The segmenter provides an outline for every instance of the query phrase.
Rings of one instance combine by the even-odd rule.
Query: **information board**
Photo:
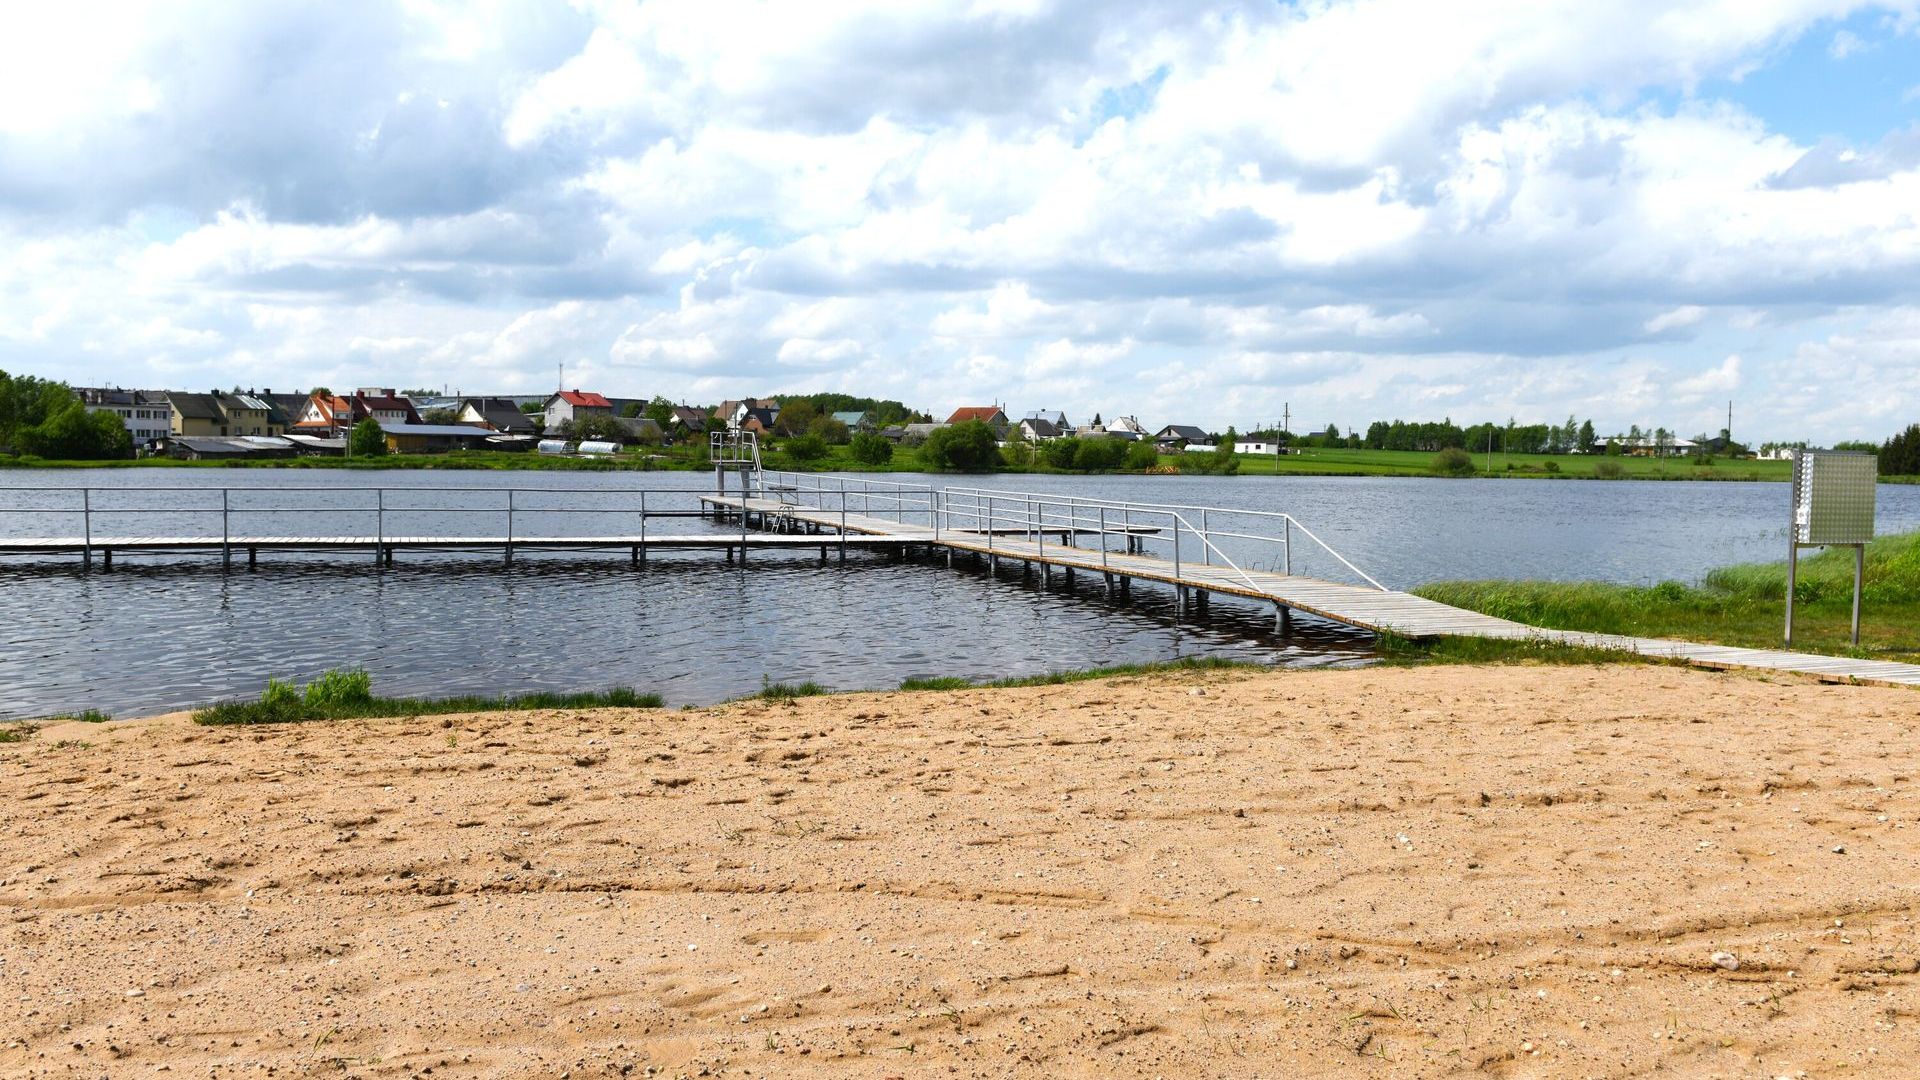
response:
[[[1876,456],[1864,453],[1829,451],[1798,451],[1794,459],[1792,503],[1794,541],[1808,546],[1865,544],[1873,538],[1877,474]]]

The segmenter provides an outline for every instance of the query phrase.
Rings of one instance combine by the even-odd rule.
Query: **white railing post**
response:
[[[1099,508],[1099,520],[1101,555],[1103,574],[1107,573],[1108,565],[1108,550],[1106,516],[1106,507],[1103,503]]]
[[[222,488],[223,504],[222,510],[223,518],[223,563],[229,566],[231,562],[230,498],[230,489]]]
[[[1173,560],[1177,594],[1183,601],[1185,589],[1177,583],[1181,576],[1181,561],[1180,540],[1182,519],[1176,512],[1169,512],[1173,533]]]
[[[1203,544],[1203,563],[1211,566],[1211,548],[1210,529],[1208,523],[1208,509],[1203,507],[1201,511],[1201,519],[1200,534]]]
[[[90,489],[83,488],[83,535],[84,553],[83,558],[86,568],[91,569],[92,562],[91,535]]]
[[[377,499],[376,510],[376,565],[384,565],[384,488],[376,488]]]
[[[1291,540],[1290,536],[1291,522],[1290,518],[1283,518],[1283,571],[1285,575],[1291,576]]]

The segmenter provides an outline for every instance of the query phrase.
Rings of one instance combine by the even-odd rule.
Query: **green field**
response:
[[[1591,455],[1495,454],[1490,457],[1484,453],[1471,455],[1475,475],[1543,479],[1594,479],[1602,463],[1617,463],[1623,474],[1620,479],[1659,480],[1697,480],[1784,481],[1790,479],[1790,462],[1717,458],[1703,465],[1684,458],[1662,459],[1638,457]],[[1362,475],[1431,476],[1435,454],[1419,451],[1306,448],[1299,453],[1275,457],[1241,456],[1241,475]]]
[[[1782,647],[1786,566],[1783,562],[1732,566],[1711,572],[1697,588],[1670,581],[1646,588],[1597,583],[1475,581],[1434,583],[1414,589],[1414,593],[1440,602],[1536,626],[1762,648]],[[1920,661],[1920,532],[1880,537],[1868,546],[1860,649],[1849,646],[1853,550],[1831,549],[1801,559],[1797,588],[1795,650],[1911,662]]]

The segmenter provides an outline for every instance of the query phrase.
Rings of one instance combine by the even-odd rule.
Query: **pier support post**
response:
[[[509,543],[504,546],[503,552],[503,565],[510,568],[513,564],[513,545]]]
[[[103,569],[108,570],[112,570],[113,560],[113,549],[109,547],[102,550]]]
[[[734,548],[729,544],[725,549],[726,557],[726,563],[731,565],[734,561]]]
[[[1195,608],[1197,613],[1203,614],[1207,613],[1210,593],[1206,590],[1202,589],[1194,589],[1194,596]]]
[[[248,552],[248,565],[249,569],[253,569],[257,567],[257,548],[249,545]]]
[[[1283,636],[1290,636],[1292,628],[1291,608],[1283,604],[1276,604],[1276,616],[1275,629],[1277,633]]]
[[[1069,589],[1073,588],[1076,583],[1076,572],[1074,567],[1070,565],[1064,568],[1066,583]]]

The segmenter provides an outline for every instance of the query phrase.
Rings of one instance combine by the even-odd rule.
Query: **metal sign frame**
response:
[[[1795,450],[1792,459],[1788,571],[1785,604],[1785,644],[1792,646],[1798,555],[1802,547],[1853,547],[1855,552],[1854,585],[1851,621],[1851,643],[1858,647],[1865,546],[1873,538],[1877,475],[1875,455],[1860,452]]]

